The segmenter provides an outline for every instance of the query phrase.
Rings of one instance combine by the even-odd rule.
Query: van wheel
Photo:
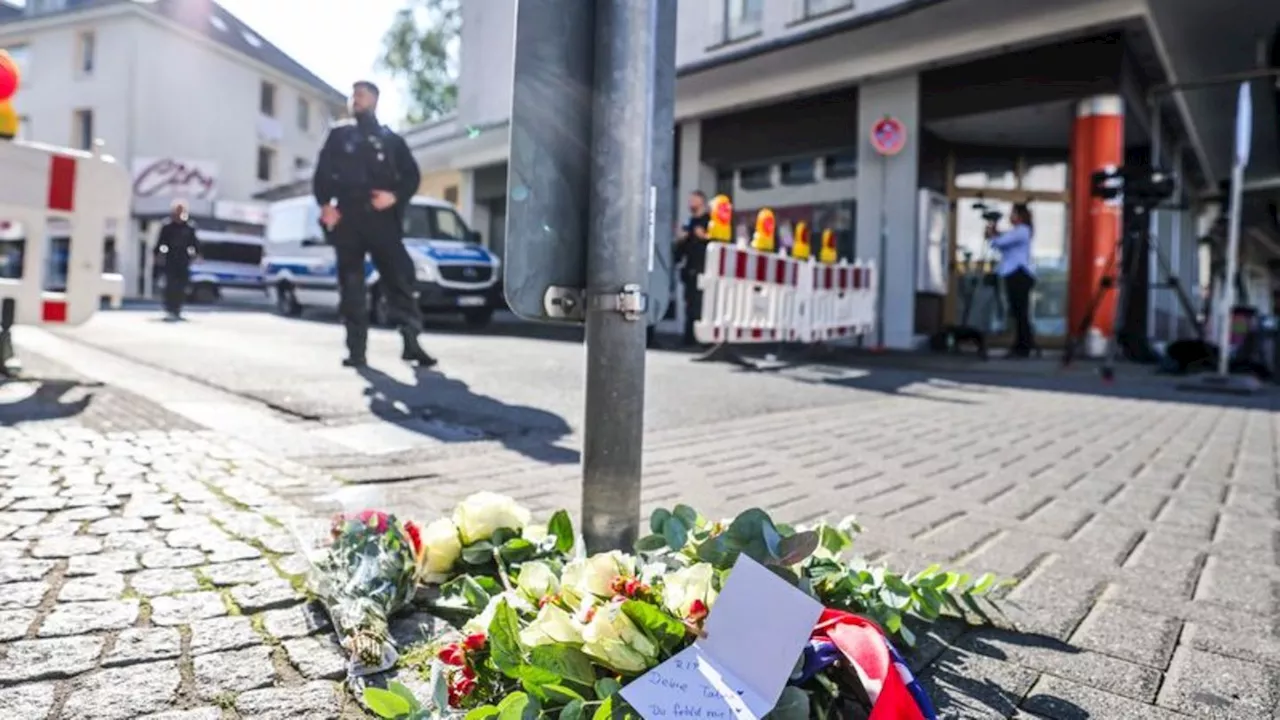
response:
[[[369,289],[369,320],[371,325],[375,327],[391,327],[390,312],[387,301],[377,285],[375,285]]]
[[[219,293],[217,287],[210,283],[199,283],[192,288],[191,293],[191,301],[196,304],[214,304],[219,298]]]
[[[278,312],[283,315],[289,317],[299,317],[302,313],[302,308],[291,285],[283,284],[276,287],[276,307]]]
[[[491,323],[494,313],[493,308],[483,308],[479,309],[464,310],[463,315],[464,321],[467,326],[474,329],[481,329],[486,327]]]

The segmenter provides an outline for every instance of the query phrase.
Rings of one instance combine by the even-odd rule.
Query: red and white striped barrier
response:
[[[702,295],[701,317],[694,325],[695,339],[706,344],[813,343],[863,336],[874,328],[876,319],[875,266],[869,263],[827,265],[754,250],[744,246],[713,242],[708,244],[705,271],[697,278]]]
[[[111,157],[33,143],[0,141],[0,219],[16,225],[24,238],[22,278],[0,280],[0,299],[14,299],[18,324],[82,324],[94,314],[105,296],[116,307],[122,302],[124,285],[121,275],[103,273],[104,241],[110,232],[117,232],[117,246],[125,244],[130,221],[131,184],[128,172]],[[65,225],[68,229],[67,287],[63,293],[44,290],[50,225]]]

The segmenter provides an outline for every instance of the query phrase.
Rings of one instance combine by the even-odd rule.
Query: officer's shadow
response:
[[[473,393],[465,383],[435,371],[417,370],[415,384],[407,384],[373,367],[365,367],[358,372],[370,385],[365,391],[371,413],[380,419],[448,443],[499,441],[508,449],[545,464],[570,464],[579,462],[579,451],[557,445],[558,441],[570,434],[571,428],[563,418],[553,413],[533,407],[509,405],[491,397]]]

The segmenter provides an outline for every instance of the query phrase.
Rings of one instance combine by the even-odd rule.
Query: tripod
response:
[[[1155,287],[1167,287],[1174,290],[1182,310],[1193,321],[1198,340],[1204,341],[1203,325],[1195,321],[1196,313],[1192,302],[1161,249],[1151,242],[1149,214],[1154,205],[1138,202],[1125,203],[1124,207],[1122,240],[1112,250],[1105,273],[1092,297],[1085,316],[1065,345],[1062,366],[1067,368],[1073,361],[1079,345],[1087,340],[1089,330],[1093,327],[1095,314],[1106,294],[1115,287],[1119,293],[1115,318],[1100,372],[1104,380],[1110,381],[1114,376],[1115,357],[1122,348],[1129,359],[1139,361],[1149,360],[1154,355],[1147,339],[1145,331],[1134,328],[1127,317],[1132,295],[1138,287],[1142,265],[1138,260],[1145,254],[1154,254],[1160,270],[1167,281]]]

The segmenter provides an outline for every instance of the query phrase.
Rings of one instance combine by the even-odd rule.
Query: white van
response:
[[[427,197],[414,197],[404,215],[404,242],[415,265],[419,305],[424,313],[459,312],[470,326],[483,327],[489,323],[495,310],[502,306],[500,259],[480,244],[478,234],[470,230],[450,204]],[[263,275],[268,288],[274,291],[278,310],[289,316],[299,316],[307,306],[337,308],[338,300],[336,259],[333,248],[325,242],[319,219],[319,209],[311,196],[303,196],[277,202],[269,205],[265,255],[262,261]],[[379,291],[379,276],[371,261],[366,259],[366,279],[370,294],[369,303],[372,324],[387,325],[387,307]]]
[[[263,238],[244,234],[203,230],[197,226],[197,238],[200,244],[200,257],[192,263],[190,269],[188,291],[191,301],[197,303],[212,303],[223,297],[227,290],[265,291],[262,269],[264,250]]]

